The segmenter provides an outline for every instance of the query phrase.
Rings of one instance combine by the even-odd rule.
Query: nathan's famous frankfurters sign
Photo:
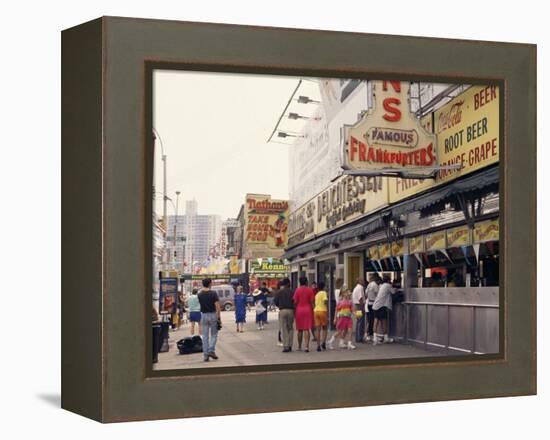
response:
[[[435,135],[426,131],[418,119],[410,112],[409,99],[409,83],[398,81],[373,81],[373,108],[364,115],[354,126],[344,126],[345,141],[344,150],[344,168],[354,170],[392,170],[401,171],[414,170],[415,174],[432,174],[434,166],[438,165],[436,147],[437,143]]]
[[[395,178],[389,179],[390,191],[390,202],[395,202],[437,185],[445,183],[492,164],[499,163],[499,86],[472,86],[462,93],[434,112],[434,129],[438,139],[437,152],[440,166],[461,164],[462,168],[458,170],[442,170],[436,173],[435,179],[409,179]]]
[[[287,243],[288,215],[288,201],[271,199],[270,195],[251,194],[247,194],[245,204],[245,234],[244,232],[246,258],[269,257],[276,257],[282,255],[283,250]]]

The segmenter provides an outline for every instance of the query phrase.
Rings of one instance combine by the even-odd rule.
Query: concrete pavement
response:
[[[218,339],[216,350],[219,359],[204,363],[202,353],[183,355],[179,354],[176,344],[178,340],[190,335],[190,324],[183,324],[179,330],[171,331],[169,340],[170,350],[165,353],[159,353],[159,363],[152,365],[155,370],[201,368],[229,366],[282,364],[287,363],[326,362],[350,360],[385,359],[436,356],[434,352],[428,352],[418,348],[398,343],[377,345],[367,344],[356,344],[357,350],[338,349],[316,352],[316,342],[310,342],[310,353],[296,351],[297,340],[295,331],[293,351],[289,353],[282,353],[282,347],[277,345],[278,323],[278,312],[269,312],[268,323],[263,330],[257,330],[255,322],[255,312],[251,311],[247,313],[247,320],[244,333],[237,333],[234,322],[234,312],[221,312],[223,328],[218,334]]]

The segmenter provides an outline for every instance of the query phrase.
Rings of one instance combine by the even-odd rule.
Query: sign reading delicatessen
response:
[[[384,177],[343,176],[319,194],[290,214],[288,233],[288,246],[291,247],[323,233],[351,222],[367,214],[375,211],[388,204],[387,181]]]

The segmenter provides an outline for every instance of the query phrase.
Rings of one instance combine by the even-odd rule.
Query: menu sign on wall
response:
[[[352,126],[345,126],[344,161],[344,168],[355,170],[381,170],[413,171],[417,174],[431,175],[433,171],[433,167],[438,165],[438,161],[436,149],[436,136],[425,129],[419,120],[410,112],[409,101],[409,81],[373,81],[373,108],[365,114],[359,122]]]
[[[442,184],[475,171],[499,161],[499,86],[472,86],[463,93],[457,96],[434,113],[434,129],[437,136],[437,156],[441,166],[459,164],[463,167],[459,170],[438,171],[434,179],[409,179],[395,178],[389,179],[390,191],[390,202],[395,202],[418,193],[434,186]]]
[[[475,223],[473,231],[474,239],[475,243],[480,243],[490,241],[495,241],[499,240],[499,219],[495,219],[493,220],[489,220],[477,223]]]

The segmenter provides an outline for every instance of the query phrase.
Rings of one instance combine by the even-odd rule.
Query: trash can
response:
[[[158,354],[160,350],[161,346],[161,331],[162,333],[161,324],[159,323],[156,323],[152,324],[152,360],[153,364],[158,362]]]
[[[169,332],[170,322],[163,322],[159,324],[161,325],[160,343],[160,347],[159,352],[163,353],[164,352],[168,352],[169,350],[169,346],[168,342],[169,336]]]

